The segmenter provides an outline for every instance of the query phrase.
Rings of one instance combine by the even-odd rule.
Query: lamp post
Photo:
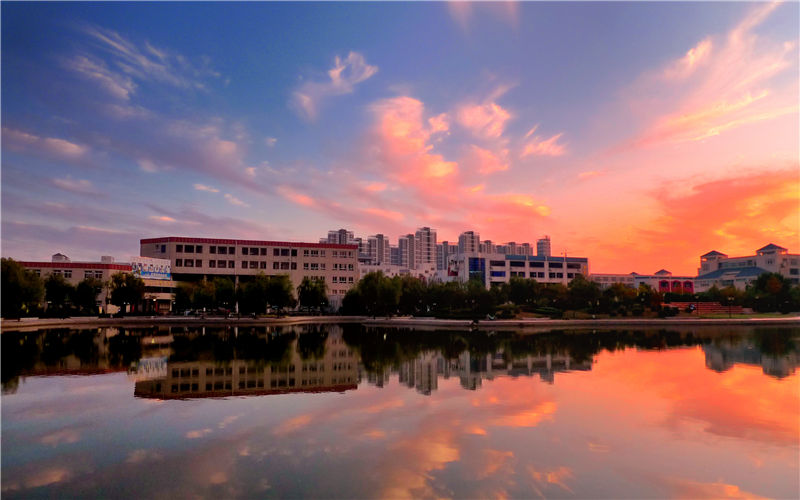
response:
[[[727,298],[729,311],[729,319],[733,318],[732,317],[732,304],[734,299],[732,296],[728,296]]]

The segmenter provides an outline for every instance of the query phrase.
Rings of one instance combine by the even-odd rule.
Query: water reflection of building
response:
[[[793,351],[780,355],[771,355],[765,354],[751,341],[736,340],[736,342],[728,341],[721,341],[703,345],[706,367],[717,372],[723,372],[728,370],[738,363],[752,365],[761,366],[764,374],[779,378],[783,378],[792,375],[798,365],[798,358],[797,353]]]
[[[333,336],[326,340],[323,358],[302,359],[294,344],[290,351],[289,359],[280,363],[271,363],[264,360],[238,359],[220,361],[216,360],[188,361],[167,361],[165,377],[136,381],[134,396],[161,399],[175,399],[278,394],[300,392],[339,392],[357,388],[358,378],[358,358],[339,336]]]
[[[454,359],[447,359],[441,353],[430,351],[419,354],[416,358],[403,362],[396,368],[399,382],[427,396],[438,389],[438,378],[448,379],[452,376],[457,376],[462,387],[468,390],[476,390],[480,388],[484,379],[489,380],[499,377],[513,377],[537,375],[545,382],[553,384],[556,372],[578,371],[591,371],[592,361],[577,362],[567,354],[530,355],[513,357],[509,361],[502,350],[493,354],[475,355],[466,350]],[[367,373],[367,381],[381,388],[388,379],[388,373],[383,372],[380,376]]]

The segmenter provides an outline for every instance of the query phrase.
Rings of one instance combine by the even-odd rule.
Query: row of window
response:
[[[341,277],[333,276],[331,280],[333,284],[334,283],[354,283],[354,277],[350,276],[350,277],[339,276]]]
[[[527,276],[525,272],[520,272],[510,271],[510,277],[531,278],[545,278],[545,272],[531,272]],[[549,272],[548,275],[549,278],[554,279],[563,278],[564,273],[558,272]],[[495,275],[496,271],[492,271],[491,274],[492,277],[504,277],[506,273],[502,272],[498,272],[502,274],[496,274]],[[571,279],[575,277],[576,273],[567,273],[567,278]]]
[[[526,261],[495,261],[490,261],[490,266],[495,267],[505,267],[506,262],[508,262],[509,266],[513,268],[521,268],[526,267]],[[548,262],[548,267],[552,269],[563,269],[565,263],[561,262],[553,262]],[[535,268],[545,268],[545,262],[534,261],[530,261],[528,267]],[[567,269],[581,269],[581,263],[566,263]]]
[[[52,274],[57,275],[61,275],[65,278],[72,278],[72,270],[70,269],[62,270],[56,269],[52,271]],[[39,270],[34,271],[38,277],[39,275]]]
[[[176,253],[203,253],[203,245],[176,244]],[[215,246],[213,245],[208,248],[210,254],[227,255],[235,255],[236,251],[234,246]],[[264,247],[241,247],[241,254],[254,256],[257,255],[264,256],[268,255],[268,248]],[[294,257],[298,256],[298,250],[291,248],[272,248],[272,256],[289,256]],[[326,251],[315,249],[303,249],[303,255],[307,257],[326,257]],[[337,258],[353,258],[353,251],[339,251],[334,250],[331,255]],[[166,253],[166,245],[160,245],[160,253]],[[159,251],[159,244],[155,250]]]

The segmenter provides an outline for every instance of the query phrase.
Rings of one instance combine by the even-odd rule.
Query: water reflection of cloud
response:
[[[203,428],[205,429],[193,430],[189,431],[184,435],[188,439],[196,439],[201,438],[213,432],[211,428]]]
[[[66,428],[43,435],[38,440],[41,444],[54,447],[63,444],[71,444],[79,441],[81,435],[78,429],[72,428]]]
[[[574,478],[573,472],[569,467],[561,466],[554,468],[542,468],[538,469],[532,465],[528,465],[527,470],[530,476],[533,481],[532,486],[534,490],[541,498],[546,498],[548,489],[551,489],[551,485],[556,486],[569,493],[573,493],[573,491],[566,483],[567,480]]]
[[[765,497],[749,492],[741,490],[738,486],[721,482],[706,483],[681,479],[672,481],[673,495],[679,498],[705,498],[728,499],[765,499]]]
[[[286,420],[273,429],[273,434],[280,436],[281,435],[285,435],[296,431],[308,426],[311,422],[313,417],[309,414],[303,414]]]

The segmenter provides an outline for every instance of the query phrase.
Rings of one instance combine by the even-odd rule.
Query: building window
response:
[[[256,261],[250,261],[249,268],[252,269],[257,269],[258,267],[258,262]]]
[[[95,271],[94,273],[94,277],[98,279],[102,279],[103,275],[103,271]]]
[[[291,270],[296,270],[297,268],[297,263],[295,262],[291,262]]]
[[[291,255],[292,257],[296,257],[298,254],[298,253],[297,249],[291,249]]]
[[[535,268],[544,268],[544,262],[530,262],[530,267]]]
[[[202,260],[198,259],[195,262],[195,267],[202,267]]]
[[[549,278],[554,279],[556,277],[556,273],[552,272],[549,273]]]
[[[303,264],[303,268],[304,270],[308,270],[309,268],[309,263],[305,262]]]
[[[195,248],[195,253],[202,253],[203,251],[203,249],[202,245],[197,245]]]
[[[161,253],[166,253],[166,245],[161,245]]]
[[[278,270],[280,267],[280,263],[278,262],[273,262],[273,270]]]
[[[235,268],[235,262],[233,260],[229,260],[228,263],[228,268],[232,268],[231,269]]]
[[[185,245],[184,247],[185,253],[194,253],[194,245]]]
[[[290,249],[286,248],[288,249],[281,249],[281,256],[289,256],[290,254]]]
[[[281,270],[289,270],[290,266],[288,262],[281,262]]]
[[[72,276],[72,271],[71,269],[67,269],[66,271],[65,269],[63,274],[65,278],[71,278]]]
[[[210,260],[209,263],[209,268],[216,268],[216,261],[214,260]]]
[[[176,259],[175,263],[176,265],[176,267],[183,267],[183,263],[182,259]]]
[[[94,276],[94,272],[89,270],[86,270],[84,273],[84,279],[93,278]]]
[[[183,253],[183,245],[179,244],[180,245],[176,245],[176,252],[179,253]]]
[[[273,251],[273,256],[280,256],[280,249],[276,248],[274,248]]]
[[[248,255],[248,248],[246,247],[242,247],[242,255]]]
[[[580,269],[580,267],[581,267],[579,263],[568,263],[567,266],[568,269]]]
[[[227,266],[227,261],[225,260],[218,260],[217,263],[218,267],[221,268],[226,268]]]
[[[221,246],[218,248],[219,254],[224,255],[228,253],[227,251],[227,247]]]
[[[263,247],[261,248],[260,249],[260,255],[262,256],[266,256],[267,254],[267,248]]]
[[[325,270],[326,268],[326,264],[324,263],[320,263],[320,270]]]
[[[184,267],[193,267],[194,261],[191,259],[185,259],[184,262]]]
[[[214,254],[218,253],[216,251],[216,249],[218,247],[215,246],[210,246],[209,249],[209,253]]]
[[[351,275],[348,279],[348,283],[354,283],[354,279]]]
[[[267,267],[267,262],[263,261],[261,261],[260,264],[260,269],[266,269]]]
[[[235,247],[231,246],[229,247],[228,248],[228,254],[233,255],[235,255]]]
[[[563,278],[563,273],[559,272],[560,273],[556,273],[557,278]]]
[[[309,255],[309,251],[308,249],[304,249],[304,256],[308,257]]]
[[[242,261],[241,266],[243,269],[247,269],[247,265],[248,265],[247,261]]]
[[[549,268],[556,268],[560,269],[563,268],[563,263],[559,262],[550,262],[549,264]]]

